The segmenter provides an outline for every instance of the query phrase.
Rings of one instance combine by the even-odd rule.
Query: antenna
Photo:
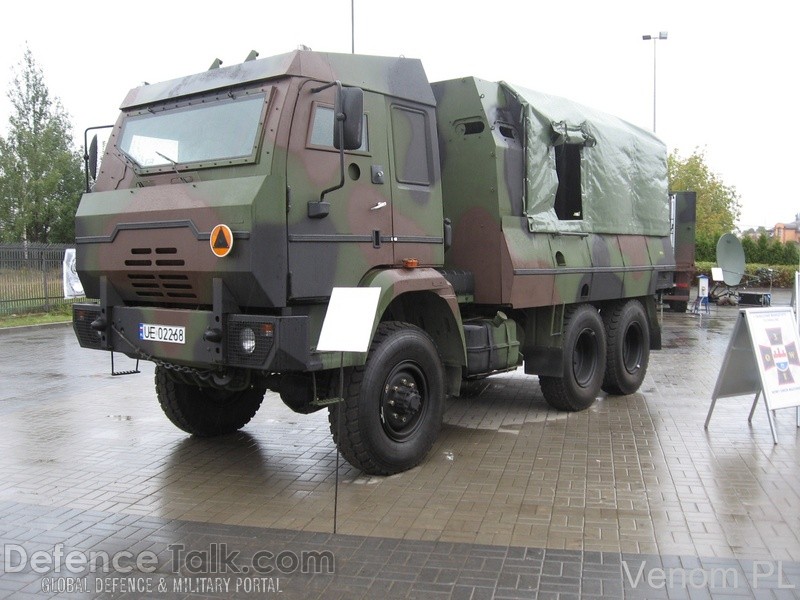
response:
[[[742,245],[738,238],[731,233],[726,233],[719,238],[716,248],[716,253],[717,263],[723,272],[723,280],[726,286],[733,287],[739,285],[744,274],[745,268],[745,257]]]
[[[355,55],[354,26],[355,28],[354,19],[354,0],[351,0],[351,53]]]

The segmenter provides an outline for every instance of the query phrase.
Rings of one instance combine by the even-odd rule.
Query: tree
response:
[[[754,263],[759,262],[755,259],[757,258],[758,250],[756,243],[752,237],[747,236],[741,239],[742,246],[745,257],[746,263]]]
[[[722,234],[733,231],[740,212],[739,197],[735,188],[725,185],[718,175],[712,172],[705,162],[705,156],[701,150],[697,149],[687,158],[683,158],[675,150],[668,156],[668,175],[670,190],[677,191],[695,191],[697,195],[697,212],[696,235],[698,250],[707,246],[715,248],[717,241]]]
[[[81,156],[72,146],[72,127],[68,116],[57,98],[51,98],[42,71],[35,61],[30,49],[26,48],[23,59],[15,70],[12,84],[7,94],[12,106],[7,138],[0,137],[0,242],[70,242],[74,240],[74,216],[83,187]]]
[[[768,264],[772,262],[770,258],[769,239],[765,234],[761,234],[756,241],[756,253],[754,262],[762,264]]]
[[[771,240],[765,231],[761,231],[759,237],[755,240],[750,237],[744,237],[741,241],[745,257],[747,263],[774,265],[797,265],[800,257],[797,244],[790,242],[783,243],[776,239]],[[713,257],[706,260],[715,260]]]

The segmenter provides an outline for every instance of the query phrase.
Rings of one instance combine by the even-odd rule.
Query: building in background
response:
[[[774,226],[772,234],[773,239],[780,241],[782,243],[791,242],[800,243],[800,237],[797,232],[800,230],[800,213],[797,213],[794,221],[787,223],[778,223]]]

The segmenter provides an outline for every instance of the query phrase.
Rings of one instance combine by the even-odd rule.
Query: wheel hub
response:
[[[587,387],[592,380],[595,372],[597,351],[597,340],[594,331],[587,328],[579,334],[573,353],[573,371],[576,382],[582,387]]]
[[[419,411],[422,401],[422,397],[413,381],[403,378],[399,385],[387,386],[387,402],[393,412],[402,417],[411,417]]]
[[[422,376],[417,367],[406,364],[404,367],[394,369],[386,381],[381,406],[381,417],[384,429],[390,437],[396,441],[402,441],[412,434],[419,422],[419,418],[424,410],[425,402],[424,397],[425,391]]]
[[[626,331],[623,349],[623,364],[628,373],[633,374],[640,368],[642,359],[644,340],[644,336],[641,329],[637,323],[633,323],[630,328]]]

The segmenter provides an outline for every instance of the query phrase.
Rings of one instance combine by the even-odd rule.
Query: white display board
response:
[[[373,326],[380,295],[380,288],[334,288],[330,300],[317,347],[317,351],[358,352],[367,352],[370,344]]]
[[[67,248],[65,252],[63,263],[62,274],[63,290],[65,299],[84,297],[84,290],[81,282],[77,274],[76,267],[76,252],[74,248]]]
[[[750,415],[751,420],[759,395],[763,395],[774,440],[777,441],[772,414],[773,410],[800,406],[800,345],[797,328],[791,306],[763,308],[741,309],[728,346],[712,397],[712,403],[705,424],[707,429],[717,399],[756,393]]]
[[[790,407],[800,406],[800,362],[798,333],[792,311],[789,307],[772,309],[749,309],[745,311],[754,351],[757,358],[765,396],[771,410]]]

